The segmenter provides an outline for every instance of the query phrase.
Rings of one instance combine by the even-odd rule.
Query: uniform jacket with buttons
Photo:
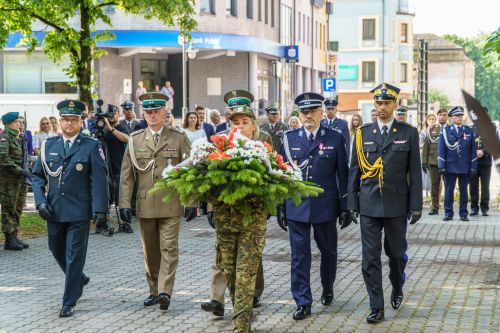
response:
[[[288,126],[284,123],[280,121],[279,121],[274,124],[272,130],[270,124],[267,122],[261,125],[260,126],[260,130],[266,132],[270,134],[272,139],[272,145],[274,150],[279,152],[281,150],[283,133],[288,130]]]
[[[473,169],[477,170],[477,155],[475,138],[475,134],[472,128],[462,125],[458,133],[457,132],[454,125],[444,127],[441,132],[438,147],[438,169],[446,169],[446,172],[452,174],[468,174]],[[447,147],[444,137],[446,134],[448,141],[451,146],[458,142],[458,149],[453,150]]]
[[[478,150],[482,150],[484,153],[483,157],[479,158],[478,156],[478,166],[492,166],[492,156],[489,152],[487,148],[483,143],[480,136],[478,136],[476,127],[475,125],[471,128],[474,130],[476,138],[475,139],[476,145],[476,149]]]
[[[62,166],[61,176],[54,177],[46,174],[41,161],[42,155],[38,156],[32,176],[33,192],[36,206],[42,203],[48,204],[53,209],[53,222],[67,222],[90,221],[93,213],[108,213],[108,192],[107,169],[102,149],[98,141],[89,137],[79,134],[71,146],[69,153],[65,156],[64,149],[64,137],[60,136],[45,139],[45,162],[52,173]]]
[[[341,131],[344,137],[345,143],[346,141],[346,147],[350,147],[350,134],[347,121],[336,117],[333,121],[331,125],[330,123],[330,119],[326,118],[321,120],[321,125],[330,129],[337,129]]]
[[[139,124],[139,120],[135,119],[134,119],[130,121],[130,126],[127,125],[127,123],[126,119],[123,119],[119,121],[119,123],[126,127],[128,131],[128,133],[132,133],[137,125]]]
[[[183,215],[183,209],[177,195],[170,201],[166,203],[162,201],[167,193],[161,192],[152,194],[148,192],[153,186],[155,182],[161,178],[163,170],[169,165],[176,165],[189,156],[190,146],[190,142],[186,134],[174,128],[163,127],[156,146],[152,134],[149,128],[137,131],[131,134],[130,140],[133,140],[133,146],[137,163],[140,168],[144,168],[150,161],[154,160],[154,166],[151,170],[144,172],[137,170],[133,164],[131,159],[130,148],[130,142],[127,146],[123,160],[120,178],[120,197],[119,208],[131,208],[131,199],[135,180],[137,179],[138,185],[138,189],[136,201],[136,209],[138,218],[157,218],[178,217]]]
[[[314,182],[324,189],[323,193],[314,198],[304,198],[297,207],[291,200],[286,200],[286,218],[294,221],[306,223],[322,223],[338,219],[341,211],[346,210],[347,204],[347,190],[348,168],[346,146],[341,132],[337,130],[331,130],[321,126],[320,127],[312,144],[310,144],[304,128],[291,130],[283,134],[287,137],[290,156],[294,163],[299,165],[308,159],[308,163],[302,171],[303,180]],[[284,160],[288,160],[284,145],[281,151]]]
[[[361,126],[362,142],[362,150],[369,164],[373,165],[378,158],[382,156],[383,170],[383,183],[380,189],[378,176],[361,179],[362,173],[359,164],[357,153],[357,133],[355,133],[349,175],[348,198],[348,209],[358,211],[361,215],[373,217],[398,217],[406,215],[410,210],[422,210],[423,203],[422,190],[422,180],[419,145],[419,135],[417,129],[406,123],[394,120],[384,143],[377,121]]]
[[[434,166],[438,165],[437,159],[438,161],[438,142],[433,143],[431,140],[439,139],[440,132],[442,127],[440,125],[436,125],[431,128],[426,130],[426,135],[424,139],[422,151],[422,164],[426,164]]]

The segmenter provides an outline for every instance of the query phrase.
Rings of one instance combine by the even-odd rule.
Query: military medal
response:
[[[76,171],[81,172],[83,169],[83,165],[81,163],[77,163],[75,167]]]
[[[323,155],[324,154],[323,150],[324,146],[323,143],[320,143],[319,147],[320,151],[319,150],[319,155]]]

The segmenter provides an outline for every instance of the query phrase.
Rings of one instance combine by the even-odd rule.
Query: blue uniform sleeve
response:
[[[31,181],[32,179],[32,188],[34,196],[35,202],[35,207],[42,203],[47,203],[46,192],[47,179],[44,172],[42,165],[41,158],[41,154],[37,158],[32,174]]]
[[[440,133],[438,144],[438,169],[444,169],[446,166],[445,161],[446,163],[446,144],[443,136],[446,135],[446,130],[447,129],[443,128]]]
[[[100,145],[96,141],[90,155],[91,165],[91,179],[92,207],[93,213],[108,213],[108,204],[109,196],[108,189],[107,172],[107,168],[106,163],[104,159],[104,154]]]
[[[339,144],[337,158],[337,166],[338,186],[340,201],[340,207],[342,211],[347,210],[347,191],[349,172],[347,159],[347,154],[346,145],[342,134],[339,138]]]

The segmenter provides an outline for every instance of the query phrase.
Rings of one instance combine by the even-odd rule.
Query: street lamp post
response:
[[[198,50],[193,48],[191,43],[186,50],[186,45],[187,39],[183,36],[179,36],[179,42],[182,46],[182,84],[183,88],[182,113],[182,119],[184,119],[186,114],[188,110],[187,103],[187,63],[186,54],[189,59],[194,59]]]

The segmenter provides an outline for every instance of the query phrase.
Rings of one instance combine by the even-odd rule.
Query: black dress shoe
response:
[[[321,303],[324,305],[330,305],[333,301],[334,298],[333,291],[323,291],[321,298]]]
[[[298,306],[296,310],[294,311],[293,315],[293,319],[296,320],[302,320],[309,316],[311,313],[311,306],[309,305],[306,305],[302,306]]]
[[[261,298],[259,297],[253,297],[253,302],[252,307],[255,308],[260,307],[261,305]]]
[[[165,293],[160,293],[158,297],[158,302],[160,305],[160,310],[162,310],[167,311],[169,307],[170,303],[170,295],[169,295]]]
[[[489,216],[488,211],[483,211],[482,214],[482,216]]]
[[[149,306],[154,305],[158,303],[158,296],[154,295],[150,295],[144,302],[144,306]]]
[[[478,216],[478,212],[476,211],[474,211],[470,213],[470,216]]]
[[[367,322],[370,323],[376,323],[380,322],[384,320],[384,310],[374,309],[372,309],[370,313],[367,317]]]
[[[118,231],[121,232],[130,234],[134,232],[131,226],[130,227],[130,223],[125,222],[121,224],[120,223]]]
[[[397,293],[393,291],[391,295],[391,304],[392,308],[396,310],[399,309],[403,301],[403,295],[400,291],[400,293]]]
[[[461,216],[460,219],[462,221],[470,221],[467,216]]]
[[[443,221],[449,221],[453,220],[453,217],[451,216],[445,216],[443,219]]]
[[[218,301],[212,300],[209,302],[205,302],[201,304],[201,307],[204,311],[211,312],[216,316],[223,317],[224,315],[224,305]]]
[[[60,317],[69,317],[73,315],[74,311],[72,306],[64,305],[63,305],[60,311],[59,316]]]
[[[427,214],[430,215],[438,215],[438,210],[433,209]]]

